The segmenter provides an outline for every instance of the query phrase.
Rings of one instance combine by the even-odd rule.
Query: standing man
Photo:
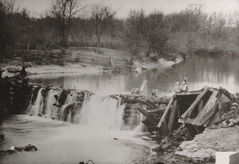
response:
[[[147,96],[147,81],[145,77],[141,85],[140,89],[140,93],[146,96]]]

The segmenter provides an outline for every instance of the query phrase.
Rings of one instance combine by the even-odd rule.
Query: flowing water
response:
[[[0,159],[0,163],[52,163],[56,164],[65,163],[78,163],[82,161],[92,160],[96,163],[133,163],[148,157],[150,153],[148,148],[155,143],[145,140],[143,126],[141,122],[144,118],[138,113],[133,112],[126,121],[124,118],[124,105],[117,101],[108,97],[109,94],[129,92],[134,88],[139,88],[143,80],[147,79],[146,88],[149,95],[153,89],[158,89],[160,94],[171,93],[177,81],[181,82],[187,74],[189,85],[189,89],[200,89],[206,85],[217,87],[222,86],[232,92],[239,92],[239,66],[237,57],[198,57],[196,56],[187,60],[187,61],[167,70],[153,70],[140,73],[114,74],[109,73],[90,75],[48,75],[32,77],[31,81],[34,82],[66,89],[75,89],[68,93],[61,107],[57,107],[56,94],[58,97],[63,93],[53,89],[47,90],[43,88],[36,88],[30,102],[27,113],[33,116],[23,115],[13,116],[9,118],[4,122],[3,127],[6,132],[6,140],[0,145],[2,149],[8,149],[11,145],[20,146],[31,143],[36,145],[41,150],[37,152],[23,152],[4,157]],[[85,100],[73,110],[69,110],[70,106],[78,101],[78,94],[76,90],[88,90],[92,91],[96,94],[88,97],[85,94]],[[54,120],[49,119],[54,118]]]

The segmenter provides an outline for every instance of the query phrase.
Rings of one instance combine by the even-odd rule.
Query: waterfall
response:
[[[109,96],[96,95],[92,96],[87,91],[67,90],[59,90],[54,88],[44,87],[36,87],[32,94],[32,98],[29,107],[29,114],[37,116],[38,115],[47,118],[55,119],[74,123],[78,123],[84,125],[96,128],[102,128],[110,130],[134,130],[141,125],[142,118],[138,110],[130,105],[122,104],[120,99],[114,99]]]
[[[60,120],[71,122],[73,122],[74,121],[75,109],[74,107],[76,102],[76,98],[77,92],[74,90],[70,91],[70,92],[66,98],[64,105],[61,107],[60,112]]]
[[[125,119],[127,106],[125,104],[121,104],[121,99],[114,99],[108,96],[106,97],[95,95],[96,96],[92,96],[90,100],[83,107],[80,114],[78,116],[78,122],[82,125],[90,126],[92,128],[102,128],[110,130],[133,130],[140,125],[140,122],[141,118],[139,113],[135,110],[129,109],[130,113],[131,114],[127,115],[127,119]],[[127,121],[130,120],[132,121]]]
[[[46,102],[45,109],[44,113],[47,118],[52,118],[56,117],[56,115],[58,108],[56,107],[57,101],[56,96],[59,97],[60,93],[59,91],[54,90],[50,89],[52,90],[49,90],[47,95]]]
[[[66,121],[70,122],[74,122],[76,114],[80,113],[80,111],[82,107],[89,98],[91,94],[90,93],[86,91],[68,90],[58,89],[50,87],[44,87],[34,86],[33,89],[31,97],[30,104],[28,107],[28,112],[30,115],[41,116],[48,118]]]
[[[29,107],[29,109],[28,109],[31,115],[36,115],[40,114],[43,106],[43,97],[42,92],[44,88],[39,88],[41,89],[36,88],[37,92],[38,90],[36,98],[36,100],[33,94],[31,100]],[[33,93],[34,95],[34,92]]]
[[[144,124],[143,125],[143,121],[146,119],[145,116],[141,113],[140,112],[139,123],[134,129],[135,132],[141,132],[145,131],[145,127],[146,128]]]
[[[123,113],[124,105],[119,105],[117,100],[115,100],[109,97],[96,96],[92,96],[91,98],[85,105],[82,109],[79,115],[79,123],[85,125],[98,128],[111,129],[121,129],[123,125]]]

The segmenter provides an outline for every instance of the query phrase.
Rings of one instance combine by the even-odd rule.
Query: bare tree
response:
[[[0,0],[0,52],[1,50],[0,57],[1,57],[4,55],[6,55],[9,48],[10,47],[14,45],[13,27],[11,24],[12,22],[10,18],[10,16],[12,16],[15,11],[15,4],[13,0]]]
[[[1,11],[5,10],[3,11],[7,14],[11,14],[15,12],[15,10],[18,10],[16,9],[15,8],[15,0],[0,0],[0,5]]]
[[[107,26],[112,25],[113,25],[114,15],[115,17],[116,12],[112,11],[112,9],[110,7],[106,6],[102,6],[98,4],[99,5],[94,5],[91,12],[91,19],[93,22],[95,30],[95,34],[97,39],[97,43],[99,44],[101,40],[101,36],[104,30]]]
[[[72,20],[84,7],[82,7],[80,1],[78,0],[52,0],[51,13],[54,18],[55,16],[57,29],[59,31],[61,40],[61,45],[64,47],[66,47],[69,33],[69,31]]]

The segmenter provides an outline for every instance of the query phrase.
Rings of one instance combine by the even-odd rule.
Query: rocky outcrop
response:
[[[19,75],[12,77],[7,77],[3,79],[0,79],[0,109],[1,113],[0,122],[2,121],[4,117],[8,114],[15,114],[22,113],[23,111],[28,105],[31,93],[31,91],[32,87],[28,84],[28,79]]]
[[[57,88],[50,86],[46,86],[34,84],[28,82],[28,78],[17,75],[9,78],[7,77],[0,80],[0,111],[1,113],[0,118],[0,122],[9,114],[14,114],[27,113],[33,115],[54,119],[66,121],[74,122],[74,117],[79,111],[82,107],[84,103],[93,93],[89,91],[83,90],[67,89]]]
[[[38,151],[38,149],[35,145],[29,144],[25,146],[14,147],[16,146],[11,146],[9,149],[5,150],[0,150],[0,156],[8,155],[11,154],[20,152],[24,151],[28,152],[32,151],[30,152]]]
[[[26,113],[33,115],[47,118],[52,119],[62,120],[63,121],[74,122],[76,116],[80,111],[83,105],[93,93],[89,91],[85,90],[67,89],[57,88],[49,86],[33,85],[32,88],[32,92],[29,105]]]

